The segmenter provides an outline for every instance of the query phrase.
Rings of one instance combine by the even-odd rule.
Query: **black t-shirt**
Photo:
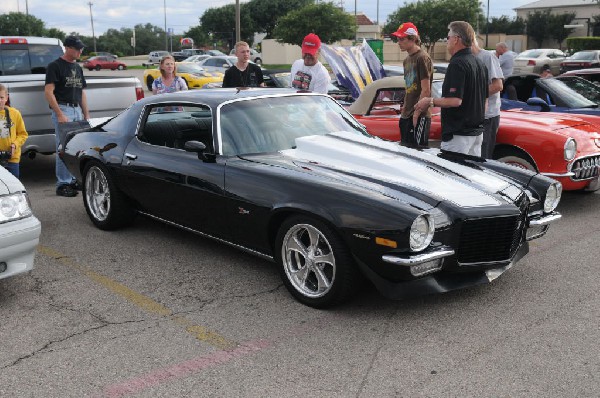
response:
[[[454,54],[450,60],[443,84],[442,91],[442,97],[448,98],[452,97],[461,98],[462,102],[459,107],[445,108],[441,109],[442,141],[449,141],[453,135],[476,136],[482,133],[485,116],[485,105],[488,94],[488,71],[484,64],[472,54],[470,48],[465,48]]]
[[[86,81],[81,67],[75,62],[72,63],[60,58],[50,63],[47,68],[45,84],[54,83],[54,94],[58,102],[65,102],[75,104],[81,104],[82,91],[86,86]]]
[[[241,71],[234,65],[227,69],[224,76],[222,87],[258,87],[264,82],[262,71],[258,65],[249,63],[245,70]]]

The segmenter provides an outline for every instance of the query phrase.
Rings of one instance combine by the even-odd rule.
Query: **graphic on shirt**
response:
[[[5,118],[0,118],[0,138],[9,138],[10,136],[10,127],[12,126],[9,126]],[[11,124],[13,124],[12,121]]]
[[[417,81],[416,76],[417,78],[416,70],[412,68],[409,72],[404,75],[404,77],[406,84],[406,92],[409,93],[413,92],[417,90],[418,90]]]
[[[73,68],[69,71],[71,71],[71,75],[66,77],[65,83],[65,87],[69,87],[82,88],[83,86],[82,82],[82,78],[78,75],[77,70]]]
[[[294,77],[292,81],[292,87],[301,90],[309,90],[309,87],[312,79],[312,75],[309,74],[301,71],[298,71]]]

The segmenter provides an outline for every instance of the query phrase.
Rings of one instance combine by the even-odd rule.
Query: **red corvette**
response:
[[[529,112],[513,110],[501,112],[501,119],[493,158],[520,167],[540,172],[561,182],[564,190],[582,190],[593,191],[600,188],[599,178],[600,160],[600,126],[590,122],[590,118],[600,121],[598,117],[580,117],[572,115],[553,113]],[[399,116],[405,93],[405,83],[403,77],[389,77],[378,80],[367,86],[360,96],[348,109],[366,128],[372,134],[388,140],[398,141],[400,137],[399,130]],[[434,110],[430,132],[430,146],[438,146],[441,138],[441,125],[439,108]],[[435,79],[432,88],[435,97],[440,97],[442,80]]]

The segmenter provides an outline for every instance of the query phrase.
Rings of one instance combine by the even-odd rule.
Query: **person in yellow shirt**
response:
[[[8,88],[0,83],[0,161],[3,166],[16,177],[19,178],[19,165],[21,153],[21,148],[25,142],[28,136],[23,119],[20,112],[16,109],[6,105],[8,98]]]

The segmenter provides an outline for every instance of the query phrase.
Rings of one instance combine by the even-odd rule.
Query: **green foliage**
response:
[[[337,7],[333,3],[329,2],[328,3],[310,4],[304,7],[290,12],[277,20],[276,26],[273,32],[273,36],[277,41],[290,44],[301,45],[303,38],[310,32],[317,34],[323,43],[330,43],[338,41],[342,39],[354,39],[355,37],[357,28],[354,16],[347,13]]]
[[[0,15],[0,35],[29,36],[44,36],[46,31],[44,22],[32,15],[27,15],[23,13],[15,12],[11,12],[9,13]]]
[[[517,35],[524,34],[526,25],[525,21],[520,17],[510,18],[506,16],[499,17],[492,17],[489,24],[488,29],[488,33],[503,33],[509,35]]]
[[[218,46],[232,48],[235,42],[235,4],[228,4],[228,5],[216,8],[208,8],[200,18],[201,27],[203,31],[212,37],[212,41]],[[245,41],[252,45],[255,28],[254,22],[248,10],[248,2],[240,5],[240,19],[241,29],[240,36],[241,40]]]
[[[541,48],[543,40],[551,34],[549,30],[551,23],[552,18],[550,9],[547,9],[543,11],[537,11],[528,14],[527,23],[527,35],[531,37],[535,41],[538,48]]]
[[[314,3],[314,0],[251,0],[247,3],[247,10],[254,21],[257,31],[267,33],[268,37],[272,35],[279,18],[294,10],[300,9],[306,6]]]
[[[568,37],[570,33],[575,30],[572,28],[564,28],[564,25],[568,25],[572,22],[576,15],[576,13],[568,13],[553,15],[551,15],[549,27],[551,37],[555,39],[559,45],[562,50],[562,42]]]
[[[203,30],[201,26],[195,26],[184,32],[183,37],[188,37],[194,39],[194,47],[198,48],[201,47],[208,47],[212,46],[211,39],[209,35]]]
[[[578,51],[589,50],[600,50],[600,37],[571,37],[567,39],[567,48],[573,53]]]
[[[413,22],[418,28],[421,40],[426,45],[431,46],[437,41],[446,38],[448,31],[448,25],[453,21],[464,21],[468,22],[475,27],[478,21],[483,14],[478,0],[423,0],[400,7],[393,13],[388,16],[386,23],[383,29],[383,34],[389,34],[397,30],[400,25],[405,22]]]

